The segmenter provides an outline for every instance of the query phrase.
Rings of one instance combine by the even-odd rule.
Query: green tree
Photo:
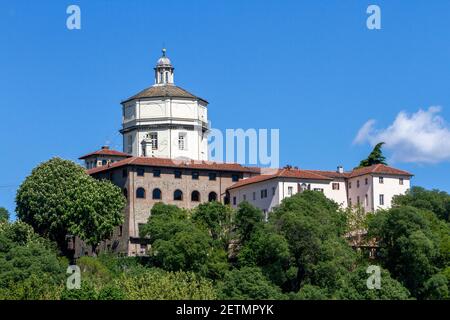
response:
[[[433,232],[432,224],[429,220],[431,216],[427,213],[413,207],[406,207],[396,207],[386,211],[379,211],[369,222],[369,227],[368,232],[370,237],[375,237],[379,239],[379,256],[381,261],[394,277],[402,282],[415,297],[419,297],[425,281],[432,275],[438,271],[439,263],[442,259],[440,249],[441,240],[438,233]]]
[[[412,206],[417,208],[422,209],[428,210],[434,213],[439,218],[444,220],[449,221],[450,211],[450,195],[444,191],[434,190],[427,190],[421,187],[413,186],[406,194],[394,196],[393,201],[393,206]]]
[[[191,271],[200,272],[204,275],[207,271],[205,265],[208,259],[208,255],[210,250],[210,239],[204,230],[193,227],[188,231],[183,231],[177,232],[174,236],[167,240],[159,239],[152,243],[152,252],[154,260],[163,268],[169,271]]]
[[[289,268],[290,256],[289,247],[285,238],[281,235],[276,233],[274,229],[269,225],[263,225],[256,230],[252,235],[249,241],[243,246],[238,255],[238,259],[239,265],[252,267],[256,266],[260,267],[264,275],[277,285],[281,285],[288,280],[287,271]]]
[[[382,142],[381,142],[376,145],[375,146],[372,151],[367,158],[361,161],[358,168],[372,166],[370,165],[381,164],[387,165],[386,160],[386,159],[382,153],[381,148],[386,143]]]
[[[434,275],[424,283],[423,291],[423,295],[425,299],[429,300],[433,300],[450,299],[449,290],[449,282],[445,275],[439,273]]]
[[[298,272],[285,290],[297,292],[304,284],[309,283],[313,285],[328,285],[336,287],[340,276],[351,270],[356,255],[342,237],[347,228],[347,223],[344,212],[339,209],[338,205],[324,196],[321,192],[305,191],[285,199],[282,203],[272,214],[271,222],[276,229],[287,241],[292,260],[296,268],[290,270]]]
[[[283,299],[284,297],[279,288],[270,282],[263,274],[259,268],[251,267],[242,267],[244,268],[231,270],[226,274],[223,281],[219,282],[218,287],[220,299],[231,300],[272,299]]]
[[[0,224],[0,299],[54,299],[58,298],[59,289],[65,278],[65,273],[67,266],[67,261],[58,257],[54,246],[47,240],[37,235],[29,225],[19,221],[9,224]]]
[[[209,275],[214,279],[223,275],[227,268],[226,262],[227,257],[222,246],[214,246],[214,240],[204,223],[194,223],[193,219],[190,219],[188,212],[173,206],[160,203],[154,206],[147,224],[141,228],[141,236],[148,238],[152,247],[151,250],[152,260],[155,265],[169,271],[192,271],[200,273],[202,275]],[[199,222],[199,217],[194,221]]]
[[[211,281],[199,276],[194,273],[186,272],[167,272],[156,269],[150,269],[138,275],[132,275],[124,274],[115,281],[115,285],[123,289],[125,299],[130,300],[211,300],[217,298],[217,294]]]
[[[342,287],[333,294],[334,298],[349,300],[403,300],[410,299],[410,293],[401,283],[391,277],[389,273],[386,269],[381,268],[381,272],[380,276],[381,285],[380,289],[369,289],[367,286],[367,280],[370,275],[366,273],[367,267],[366,265],[362,265],[349,274],[348,278],[343,283]]]
[[[291,300],[325,300],[329,299],[329,294],[327,290],[328,289],[320,288],[320,287],[308,284],[305,284],[299,291],[298,293],[292,294],[289,295]]]
[[[0,223],[4,222],[8,222],[10,216],[8,210],[2,207],[0,207]]]
[[[125,205],[125,200],[120,189],[109,182],[98,181],[87,175],[82,167],[70,161],[54,158],[37,166],[19,187],[16,197],[17,211],[19,219],[31,225],[37,233],[57,242],[61,250],[65,253],[65,237],[69,234],[75,235],[91,244],[94,248],[102,240],[107,238],[116,226],[122,222],[123,216],[122,211]]]
[[[239,235],[242,242],[248,241],[251,237],[254,230],[263,223],[263,213],[261,210],[256,208],[250,204],[246,200],[245,202],[240,203],[237,210],[236,215],[235,225]]]
[[[201,204],[194,209],[192,216],[193,221],[206,228],[211,236],[213,240],[219,240],[225,248],[228,243],[230,230],[231,226],[231,222],[233,211],[230,206],[225,205],[219,202],[214,201],[210,202]]]
[[[94,254],[96,251],[97,245],[102,241],[110,237],[114,228],[123,222],[123,210],[126,204],[126,201],[120,188],[105,180],[99,181],[89,177],[88,181],[80,192],[76,205],[77,209],[68,221],[68,230],[73,234],[78,236],[92,246]]]

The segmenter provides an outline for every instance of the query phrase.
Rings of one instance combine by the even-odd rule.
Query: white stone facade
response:
[[[153,86],[130,98],[122,103],[123,113],[122,121],[123,147],[123,152],[138,157],[152,157],[178,159],[208,160],[208,143],[207,139],[208,127],[207,102],[174,85],[173,81],[174,77],[173,68],[170,61],[165,55],[165,49],[155,68],[155,82]]]
[[[245,179],[228,189],[232,207],[237,208],[241,202],[246,201],[260,209],[266,214],[281,204],[282,200],[306,189],[319,191],[323,192],[325,196],[339,204],[343,208],[350,206],[354,207],[359,204],[366,212],[373,212],[379,209],[386,209],[392,207],[392,200],[395,195],[405,194],[410,189],[410,181],[411,175],[407,173],[397,174],[391,174],[374,172],[352,177],[350,173],[346,173],[347,177],[341,177],[338,175],[332,178],[320,180],[279,176],[273,177],[269,177],[265,180],[257,181],[261,179],[249,178],[247,184]]]

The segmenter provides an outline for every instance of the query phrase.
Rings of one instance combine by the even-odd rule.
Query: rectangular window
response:
[[[324,189],[322,188],[314,188],[314,191],[318,191],[323,193],[324,191]]]
[[[159,169],[154,169],[153,172],[153,177],[160,177],[161,175],[161,170]]]
[[[232,177],[232,181],[235,182],[239,181],[239,175],[237,174],[233,174]]]
[[[175,170],[174,173],[174,177],[177,179],[181,179],[182,177],[182,172],[179,170]]]
[[[144,176],[144,174],[145,170],[142,168],[138,168],[137,171],[137,176]]]
[[[361,187],[360,186],[360,182],[361,181],[357,180],[357,188]]]
[[[366,193],[365,198],[365,205],[367,208],[368,204],[368,196]]]
[[[399,185],[403,185],[404,183],[404,179],[403,178],[399,178]]]
[[[151,132],[147,134],[146,138],[150,140],[150,142],[152,150],[157,150],[158,148],[158,136],[157,132]]]
[[[365,185],[368,185],[368,178],[365,178]]]
[[[267,189],[263,189],[262,191],[261,189],[261,199],[266,198],[267,198]]]
[[[194,180],[198,180],[199,178],[199,172],[195,171],[193,171],[192,174],[192,179]]]
[[[340,187],[339,183],[332,183],[332,190],[339,190],[340,188]]]
[[[102,160],[102,166],[106,166],[107,162],[107,160]]]
[[[379,177],[379,183],[382,184],[384,183],[384,181],[383,177]]]
[[[253,192],[253,200],[256,200],[256,192]]]
[[[244,193],[243,197],[243,201],[246,201],[246,195]]]
[[[127,152],[128,154],[132,154],[133,150],[133,139],[132,135],[128,135],[127,140]]]
[[[357,205],[360,205],[360,196],[357,196]]]
[[[274,197],[276,190],[276,188],[274,187],[272,187],[272,194]]]
[[[184,150],[188,149],[186,147],[186,133],[179,133],[178,138],[178,142],[179,150]]]
[[[237,201],[236,197],[233,197],[233,205],[236,205]]]
[[[351,189],[352,185],[352,183],[350,182],[348,182],[348,188]]]
[[[348,203],[351,208],[352,204],[352,199],[350,198],[349,197],[348,202]]]
[[[288,196],[292,196],[293,192],[293,187],[289,186],[288,189]]]
[[[119,226],[119,230],[118,235],[119,237],[122,236],[123,232],[123,227],[121,226]]]
[[[379,201],[380,205],[384,205],[384,194],[380,194],[379,197]]]
[[[211,181],[215,181],[217,177],[217,174],[215,173],[209,173],[209,180]]]

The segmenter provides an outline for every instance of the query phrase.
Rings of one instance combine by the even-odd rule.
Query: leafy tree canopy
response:
[[[211,300],[217,298],[217,294],[211,281],[199,276],[194,273],[186,272],[167,272],[155,269],[152,269],[138,275],[124,275],[115,282],[117,286],[122,288],[126,299],[133,300]]]
[[[343,284],[342,288],[338,290],[333,298],[349,300],[404,300],[411,299],[409,291],[398,281],[392,278],[386,269],[381,268],[380,281],[380,289],[369,289],[367,286],[367,280],[369,275],[366,273],[367,267],[366,265],[362,265],[349,274],[349,276]]]
[[[264,275],[276,284],[281,285],[288,280],[287,270],[289,269],[290,263],[290,257],[289,246],[285,238],[281,235],[275,232],[270,225],[263,225],[256,230],[252,235],[250,239],[241,249],[238,255],[239,266],[260,267]]]
[[[8,210],[2,207],[0,207],[0,223],[5,222],[7,222],[8,221],[10,216]]]
[[[413,186],[406,194],[402,195],[398,195],[394,197],[393,202],[393,206],[412,206],[421,209],[429,210],[436,214],[438,218],[449,221],[450,211],[450,195],[444,191],[434,190],[427,190],[421,187]]]
[[[96,180],[86,174],[83,168],[70,161],[54,158],[37,166],[19,187],[16,197],[17,211],[19,219],[31,225],[36,232],[57,242],[60,248],[64,250],[66,234],[70,234],[78,236],[93,246],[110,235],[114,227],[120,224],[124,220],[122,211],[125,205],[125,200],[120,189],[109,182]]]
[[[240,269],[234,269],[226,274],[223,281],[218,284],[219,296],[220,299],[232,300],[267,299],[282,299],[283,296],[279,288],[270,282],[263,274],[259,268],[251,267],[244,267]]]
[[[263,223],[263,213],[260,209],[256,208],[247,202],[245,201],[240,203],[237,210],[235,223],[236,229],[239,235],[242,242],[249,240],[254,230]]]
[[[47,240],[38,236],[29,225],[19,221],[11,224],[0,224],[0,299],[37,299],[54,298],[52,291],[56,291],[64,279],[67,265],[67,261],[62,259],[57,256],[56,251],[52,244]]]
[[[152,259],[155,265],[169,271],[180,271],[180,270],[197,272],[203,275],[209,274],[213,277],[218,277],[226,271],[226,265],[227,257],[222,245],[218,246],[214,246],[214,240],[207,226],[201,220],[202,215],[198,215],[195,219],[190,219],[188,213],[174,206],[164,204],[160,203],[155,205],[147,224],[141,228],[141,236],[146,237],[150,240],[152,247],[151,251]]]
[[[448,224],[438,220],[434,215],[429,212],[412,207],[402,206],[379,212],[369,221],[369,235],[378,238],[380,247],[379,256],[381,261],[394,277],[404,284],[415,297],[420,297],[423,290],[424,283],[434,274],[449,264],[448,255],[448,248],[450,248],[450,241],[449,237],[450,231]]]
[[[326,198],[321,192],[311,191],[306,191],[284,199],[280,207],[273,212],[270,220],[275,229],[286,239],[293,264],[289,272],[297,271],[294,279],[291,275],[286,277],[292,279],[290,284],[283,286],[287,290],[298,291],[300,287],[307,283],[314,285],[336,287],[340,277],[351,269],[356,257],[352,249],[342,237],[347,228],[345,213],[341,211],[336,203]]]
[[[231,226],[231,222],[233,211],[230,206],[225,205],[219,202],[213,201],[206,203],[201,204],[196,208],[194,210],[192,216],[193,221],[200,225],[204,226],[208,231],[214,240],[220,240],[225,247],[229,239],[229,235]]]

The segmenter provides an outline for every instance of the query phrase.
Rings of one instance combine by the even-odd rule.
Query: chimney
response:
[[[109,150],[109,146],[102,146],[101,149],[104,150]]]
[[[344,172],[343,166],[339,165],[337,168],[337,172],[343,174],[341,173],[345,173]]]

